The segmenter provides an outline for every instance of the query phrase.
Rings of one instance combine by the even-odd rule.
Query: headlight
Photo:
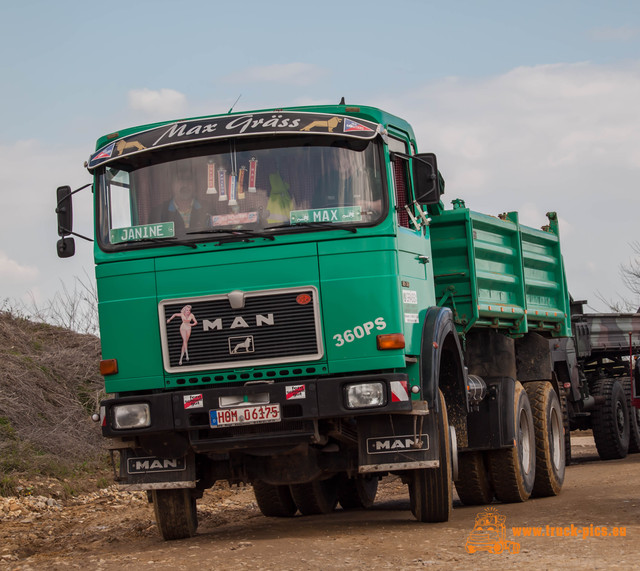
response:
[[[113,407],[113,420],[115,429],[129,429],[144,428],[150,426],[151,422],[150,409],[149,404],[145,403],[135,403],[129,404],[117,405]]]
[[[384,406],[386,403],[386,384],[379,382],[372,382],[370,383],[363,383],[348,385],[345,388],[345,406],[350,409],[376,407]]]

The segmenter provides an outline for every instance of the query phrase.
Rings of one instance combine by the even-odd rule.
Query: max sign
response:
[[[90,158],[86,167],[90,170],[125,156],[147,152],[159,148],[185,143],[248,135],[305,133],[314,134],[331,134],[362,139],[373,139],[380,131],[378,124],[363,120],[355,120],[340,116],[315,113],[267,112],[215,117],[170,123],[118,139],[97,150]]]

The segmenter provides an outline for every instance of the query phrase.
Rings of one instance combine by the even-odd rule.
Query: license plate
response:
[[[280,404],[272,404],[270,405],[248,406],[214,410],[209,410],[210,418],[210,425],[212,428],[233,426],[238,426],[250,424],[258,424],[276,422],[281,422]]]

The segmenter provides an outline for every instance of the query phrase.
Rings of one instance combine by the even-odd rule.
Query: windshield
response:
[[[125,163],[113,163],[100,173],[98,221],[101,244],[107,245],[178,239],[183,240],[221,239],[226,234],[231,236],[298,231],[341,225],[355,226],[376,223],[385,213],[383,175],[379,142],[304,136],[304,146],[300,146],[301,138],[226,141],[212,145],[141,154]]]

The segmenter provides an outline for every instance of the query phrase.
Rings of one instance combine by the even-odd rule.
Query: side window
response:
[[[111,178],[109,186],[110,193],[109,197],[110,201],[110,228],[120,228],[129,227],[133,225],[132,215],[131,192],[129,177],[128,173],[124,171],[119,171],[116,175]]]
[[[393,172],[395,199],[399,225],[407,228],[411,227],[409,216],[405,208],[410,201],[409,165],[407,160],[396,156],[392,164],[393,168]],[[409,154],[407,145],[404,141],[390,137],[389,140],[389,148],[391,152],[397,152],[405,154]]]

